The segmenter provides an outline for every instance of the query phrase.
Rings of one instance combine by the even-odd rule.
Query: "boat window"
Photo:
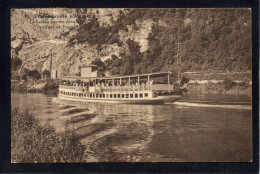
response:
[[[99,98],[98,94],[96,94],[96,98]]]
[[[112,98],[112,94],[110,94],[110,98]]]
[[[133,98],[133,94],[130,94],[130,98]]]
[[[91,99],[92,98],[92,94],[90,94]]]
[[[120,98],[120,94],[118,94],[117,97]]]
[[[145,93],[145,97],[148,97],[148,93]]]
[[[140,98],[143,98],[143,93],[140,93]]]
[[[125,96],[126,95],[122,94],[121,98],[124,98]]]
[[[116,98],[116,94],[114,94],[114,98]]]
[[[126,98],[129,98],[129,94],[126,94]]]
[[[138,94],[135,94],[135,98],[138,98]]]

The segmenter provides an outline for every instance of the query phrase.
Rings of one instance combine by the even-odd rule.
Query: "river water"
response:
[[[44,124],[52,124],[58,132],[64,130],[66,121],[69,120],[81,138],[81,142],[86,146],[87,162],[103,162],[105,161],[116,162],[217,162],[221,161],[225,162],[234,161],[247,162],[252,160],[252,107],[251,98],[242,96],[221,96],[217,95],[207,96],[184,96],[180,101],[173,103],[168,103],[161,105],[134,105],[103,103],[73,102],[69,101],[61,101],[54,95],[48,95],[37,93],[27,93],[21,94],[13,93],[11,96],[12,107],[17,107],[21,108],[30,107],[37,119]]]

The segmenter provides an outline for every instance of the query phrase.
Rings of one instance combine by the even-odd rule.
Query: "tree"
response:
[[[50,70],[49,72],[46,68],[42,73],[43,77],[46,78],[50,78],[51,75]]]
[[[19,69],[20,68],[22,64],[22,60],[20,58],[14,57],[16,58],[11,58],[11,70],[15,71]]]
[[[41,79],[41,74],[35,69],[33,70],[32,70],[28,72],[28,76],[32,77],[35,81],[36,80]]]
[[[93,64],[99,67],[97,68],[101,71],[103,71],[105,69],[105,65],[104,64],[101,60],[100,58],[96,58],[96,59],[92,61],[92,65]]]

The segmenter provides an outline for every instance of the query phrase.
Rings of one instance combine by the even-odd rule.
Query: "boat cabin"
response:
[[[87,66],[81,67],[81,72],[80,70],[81,74],[81,77],[98,77],[100,75],[98,71],[98,66],[92,64]]]

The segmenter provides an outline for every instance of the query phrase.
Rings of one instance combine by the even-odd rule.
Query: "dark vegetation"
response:
[[[71,127],[69,123],[67,123],[66,130],[61,133],[56,133],[54,127],[49,125],[41,125],[28,110],[21,111],[17,108],[12,110],[11,117],[11,158],[12,162],[21,163],[50,163],[57,162],[61,163],[70,162],[82,162],[85,149],[81,143],[78,136]]]
[[[47,80],[46,83],[43,88],[43,91],[54,90],[58,89],[59,84],[58,81],[52,80]]]
[[[121,13],[118,20],[111,26],[104,27],[99,25],[94,15],[88,24],[81,21],[76,35],[71,38],[69,42],[71,44],[88,42],[89,44],[97,46],[98,51],[102,51],[102,44],[118,44],[119,47],[123,45],[118,36],[118,32],[121,30],[128,32],[127,25],[132,25],[135,30],[139,30],[138,26],[134,21],[141,20],[152,19],[155,23],[148,38],[149,44],[149,50],[140,54],[140,47],[138,43],[129,39],[126,43],[129,48],[129,53],[120,55],[120,58],[114,57],[104,63],[106,69],[110,70],[112,74],[134,74],[169,70],[174,71],[191,71],[214,72],[241,72],[250,71],[252,66],[251,63],[251,12],[247,9],[156,9],[127,9],[128,14]],[[180,46],[182,58],[182,63],[181,67],[176,63],[177,47],[178,42],[182,44]],[[164,22],[166,25],[159,25],[160,22]]]
[[[33,79],[34,80],[42,79],[41,78],[41,73],[35,69],[33,70],[29,70],[27,74],[27,76]]]
[[[11,70],[14,71],[18,70],[21,66],[22,64],[22,60],[20,58],[14,57],[16,58],[11,58]]]

